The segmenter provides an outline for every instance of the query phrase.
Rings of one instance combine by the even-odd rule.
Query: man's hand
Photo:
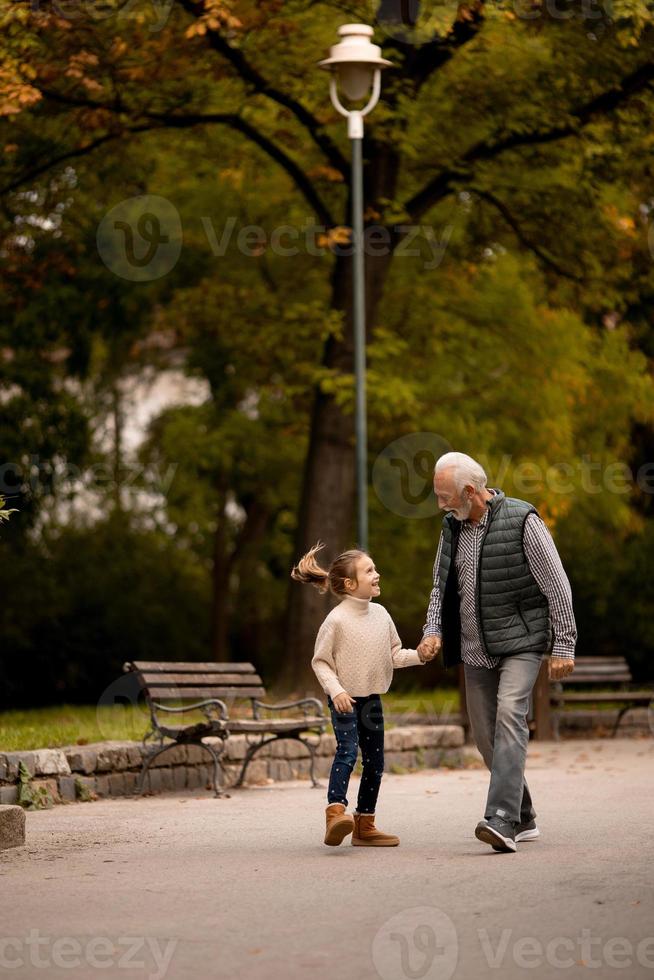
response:
[[[425,663],[434,659],[438,654],[442,647],[442,638],[439,636],[425,636],[417,648],[417,652],[422,662]]]
[[[572,673],[574,669],[574,659],[554,656],[549,659],[549,679],[552,681],[560,680],[564,677]]]
[[[347,692],[342,692],[333,699],[333,703],[336,709],[340,713],[352,713],[355,709],[355,703],[354,701]]]

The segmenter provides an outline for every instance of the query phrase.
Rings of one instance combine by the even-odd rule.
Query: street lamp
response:
[[[363,171],[362,150],[364,131],[364,118],[378,103],[381,91],[381,71],[393,63],[381,57],[381,48],[372,43],[373,28],[363,24],[348,24],[339,28],[340,42],[331,48],[330,57],[320,62],[320,67],[331,72],[330,93],[332,104],[348,121],[348,133],[352,147],[352,236],[353,258],[353,312],[356,401],[355,411],[358,543],[361,549],[367,550],[368,544],[366,392],[365,381],[366,362],[365,355],[366,328],[365,321],[365,284]],[[363,109],[345,109],[339,97],[339,87],[348,101],[357,102],[370,97]]]

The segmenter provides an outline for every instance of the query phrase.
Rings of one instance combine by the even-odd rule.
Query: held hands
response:
[[[439,636],[425,636],[417,648],[417,653],[422,662],[426,663],[432,660],[440,653],[442,646],[442,638]]]
[[[574,669],[574,660],[570,658],[551,656],[549,662],[548,674],[551,681],[557,681],[572,673]]]
[[[333,698],[333,702],[334,706],[339,713],[352,713],[355,709],[355,702],[347,692],[341,692],[340,694]]]

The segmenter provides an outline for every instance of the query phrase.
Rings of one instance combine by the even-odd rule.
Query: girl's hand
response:
[[[442,638],[439,636],[428,636],[423,639],[416,649],[419,657],[423,663],[429,662],[435,658],[442,648]]]
[[[333,699],[333,703],[336,709],[340,713],[352,713],[355,709],[355,702],[346,692],[342,692]]]

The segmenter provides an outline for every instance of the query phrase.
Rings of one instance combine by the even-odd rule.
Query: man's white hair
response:
[[[457,452],[449,452],[440,457],[437,461],[435,467],[435,474],[452,468],[457,489],[460,493],[466,485],[470,485],[477,491],[484,489],[487,483],[487,476],[481,465],[471,457],[463,453]]]

